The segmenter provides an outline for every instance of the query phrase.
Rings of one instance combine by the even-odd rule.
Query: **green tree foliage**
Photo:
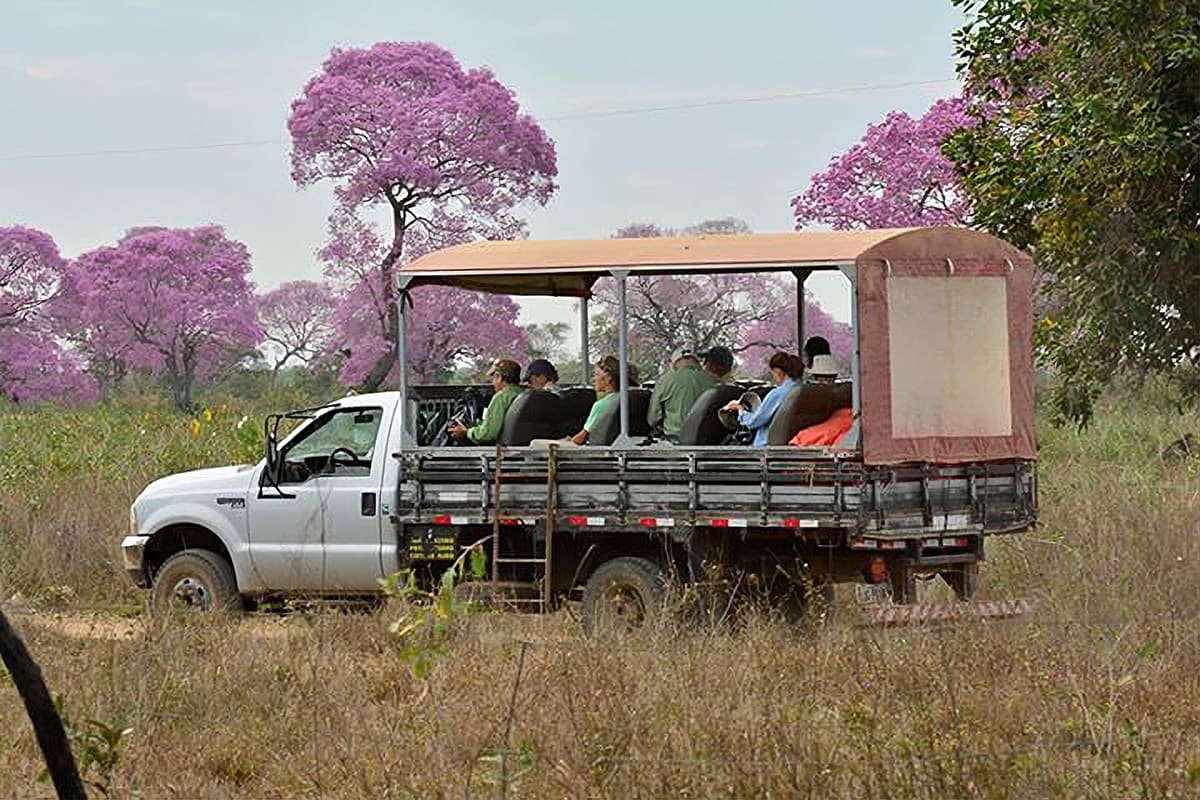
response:
[[[1200,363],[1200,1],[1181,0],[954,0],[970,17],[956,37],[957,52],[981,122],[958,133],[946,146],[975,205],[976,223],[1024,247],[1030,247],[1047,273],[1052,315],[1039,326],[1040,355],[1060,377],[1054,400],[1060,418],[1086,424],[1101,385],[1118,372],[1140,378],[1152,373],[1195,376]]]

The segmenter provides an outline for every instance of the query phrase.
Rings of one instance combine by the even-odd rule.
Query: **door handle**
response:
[[[361,496],[361,512],[362,516],[371,517],[376,516],[377,496],[375,492],[364,492]]]

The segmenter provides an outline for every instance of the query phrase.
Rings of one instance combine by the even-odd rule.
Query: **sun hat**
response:
[[[839,373],[839,367],[836,361],[831,355],[823,354],[813,356],[812,364],[807,371],[810,374],[817,376],[837,376]]]
[[[519,381],[520,375],[520,367],[518,363],[509,359],[499,359],[493,363],[488,372],[488,376],[495,375],[500,375],[508,384],[515,384]]]
[[[739,405],[744,409],[752,413],[758,409],[762,403],[762,399],[757,393],[750,391],[743,394],[739,400]],[[735,411],[718,410],[718,415],[719,419],[723,426],[732,431],[737,430],[740,424],[738,418],[739,414]]]

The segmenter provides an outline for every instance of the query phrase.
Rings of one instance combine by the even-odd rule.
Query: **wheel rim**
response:
[[[193,577],[184,577],[177,581],[172,588],[170,595],[170,599],[173,605],[194,608],[204,611],[210,610],[212,602],[211,594],[207,586]]]
[[[643,598],[632,586],[614,583],[607,587],[598,599],[596,616],[601,628],[612,630],[632,630],[643,625],[646,619],[646,610]]]

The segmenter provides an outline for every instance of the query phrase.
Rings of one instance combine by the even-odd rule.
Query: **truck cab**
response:
[[[346,397],[319,408],[285,414],[296,426],[276,447],[271,471],[266,457],[256,464],[191,471],[166,477],[147,485],[131,506],[131,531],[122,544],[126,566],[132,578],[142,587],[156,583],[153,601],[160,605],[174,598],[206,607],[213,602],[230,607],[236,600],[221,589],[235,588],[238,596],[303,593],[345,595],[377,593],[380,579],[399,569],[398,546],[389,521],[399,463],[389,456],[400,448],[400,394],[394,391]],[[214,568],[210,559],[189,557],[190,568],[214,574],[197,576],[172,568],[172,558],[191,550],[207,550],[223,563]],[[153,578],[164,571],[181,576],[169,586]]]

